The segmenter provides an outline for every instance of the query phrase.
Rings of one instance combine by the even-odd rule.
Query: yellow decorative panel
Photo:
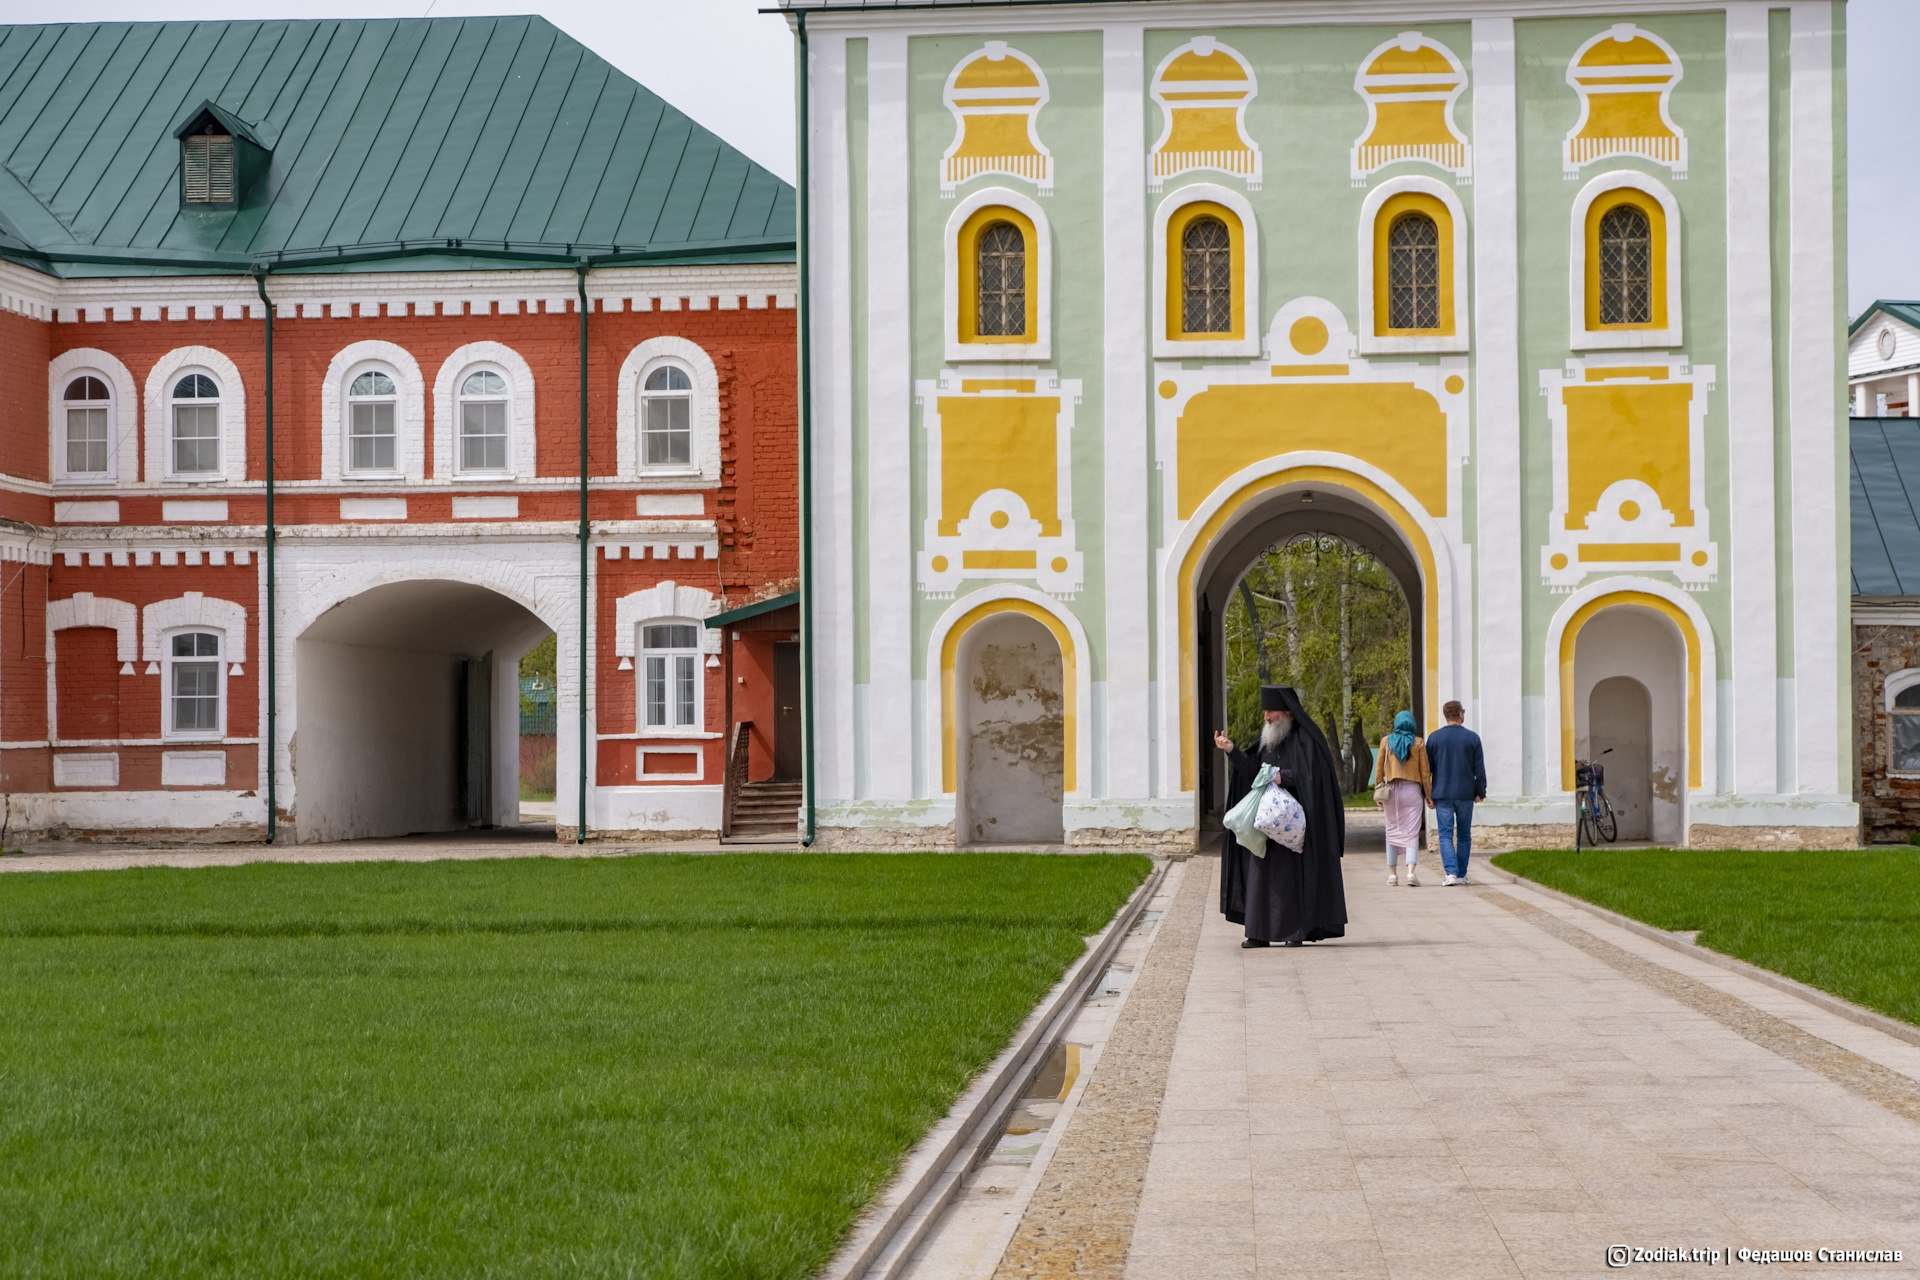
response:
[[[1405,32],[1367,54],[1355,78],[1355,90],[1369,106],[1369,125],[1352,147],[1352,178],[1355,185],[1364,185],[1369,176],[1387,165],[1407,161],[1427,163],[1450,173],[1463,183],[1471,179],[1471,158],[1468,140],[1454,122],[1454,106],[1468,84],[1463,65],[1448,48],[1416,32]]]
[[[1033,182],[1041,191],[1051,190],[1053,177],[1050,153],[1038,138],[1038,115],[1049,96],[1046,78],[1038,64],[1003,41],[987,41],[983,48],[961,60],[950,75],[942,98],[956,121],[956,134],[941,162],[941,188],[943,197],[953,197],[960,183],[985,174],[1000,174]]]
[[[976,499],[991,489],[1007,489],[1021,496],[1030,515],[1039,521],[1044,536],[1058,536],[1059,524],[1055,495],[1057,484],[1054,434],[1060,406],[1058,396],[969,397],[945,395],[938,400],[942,437],[940,458],[942,479],[939,531],[942,536],[957,536],[959,522],[970,514]]]
[[[1178,422],[1178,518],[1189,518],[1202,501],[1232,475],[1255,462],[1281,453],[1316,450],[1345,454],[1382,470],[1403,485],[1432,517],[1447,515],[1447,419],[1434,395],[1407,383],[1343,382],[1269,385],[1216,385],[1191,397]]]
[[[965,577],[1026,578],[1051,593],[1069,595],[1079,586],[1084,559],[1074,547],[1068,445],[1080,384],[1045,371],[1026,377],[961,378],[949,369],[936,381],[917,384],[927,429],[927,511],[918,563],[921,589],[931,596],[951,596]]]
[[[1677,359],[1666,365],[1573,365],[1541,374],[1553,429],[1554,497],[1542,559],[1543,574],[1553,586],[1571,589],[1590,573],[1613,565],[1672,571],[1684,585],[1705,585],[1717,574],[1717,546],[1711,539],[1705,496],[1704,418],[1716,371]]]
[[[1670,113],[1671,92],[1684,73],[1676,51],[1660,37],[1629,22],[1605,30],[1579,46],[1565,76],[1581,100],[1581,116],[1565,139],[1563,159],[1566,175],[1577,176],[1582,166],[1609,156],[1633,156],[1670,167],[1676,179],[1687,175],[1687,140]]]
[[[1599,511],[1603,494],[1621,479],[1643,482],[1653,490],[1677,527],[1694,523],[1690,500],[1689,408],[1693,392],[1691,383],[1652,385],[1613,382],[1603,385],[1564,388],[1569,479],[1568,528],[1586,528]]]
[[[1149,191],[1161,191],[1167,178],[1195,170],[1220,171],[1242,178],[1249,190],[1260,189],[1262,173],[1261,152],[1245,128],[1245,109],[1259,91],[1251,66],[1239,53],[1209,37],[1199,37],[1173,50],[1155,71],[1150,92],[1163,111],[1163,132],[1150,153]]]

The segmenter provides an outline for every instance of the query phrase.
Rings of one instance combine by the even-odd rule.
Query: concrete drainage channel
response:
[[[992,1274],[1079,1098],[1186,864],[1161,863],[1020,1027],[1008,1048],[979,1076],[948,1113],[909,1154],[897,1176],[863,1218],[819,1280],[951,1280]]]

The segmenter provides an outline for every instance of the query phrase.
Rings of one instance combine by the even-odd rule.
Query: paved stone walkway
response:
[[[1241,951],[1238,931],[1209,909],[1201,931],[1126,1269],[1128,1280],[1252,1277],[1588,1277],[1608,1274],[1609,1246],[1720,1249],[1901,1249],[1901,1263],[1768,1267],[1825,1276],[1920,1275],[1920,1128],[1911,1100],[1920,1094],[1920,1049],[1476,870],[1477,888],[1387,887],[1376,857],[1346,859],[1350,937],[1308,948]],[[1703,1266],[1633,1262],[1627,1274],[1697,1275]]]

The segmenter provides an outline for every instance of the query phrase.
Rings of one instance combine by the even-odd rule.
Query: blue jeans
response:
[[[1471,845],[1471,826],[1474,800],[1451,800],[1435,798],[1434,803],[1438,827],[1438,841],[1445,874],[1457,877],[1466,877]]]

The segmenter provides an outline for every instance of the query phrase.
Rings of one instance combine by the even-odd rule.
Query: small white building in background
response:
[[[1849,329],[1848,372],[1852,415],[1856,417],[1920,416],[1920,301],[1897,301],[1877,300],[1853,322]]]

